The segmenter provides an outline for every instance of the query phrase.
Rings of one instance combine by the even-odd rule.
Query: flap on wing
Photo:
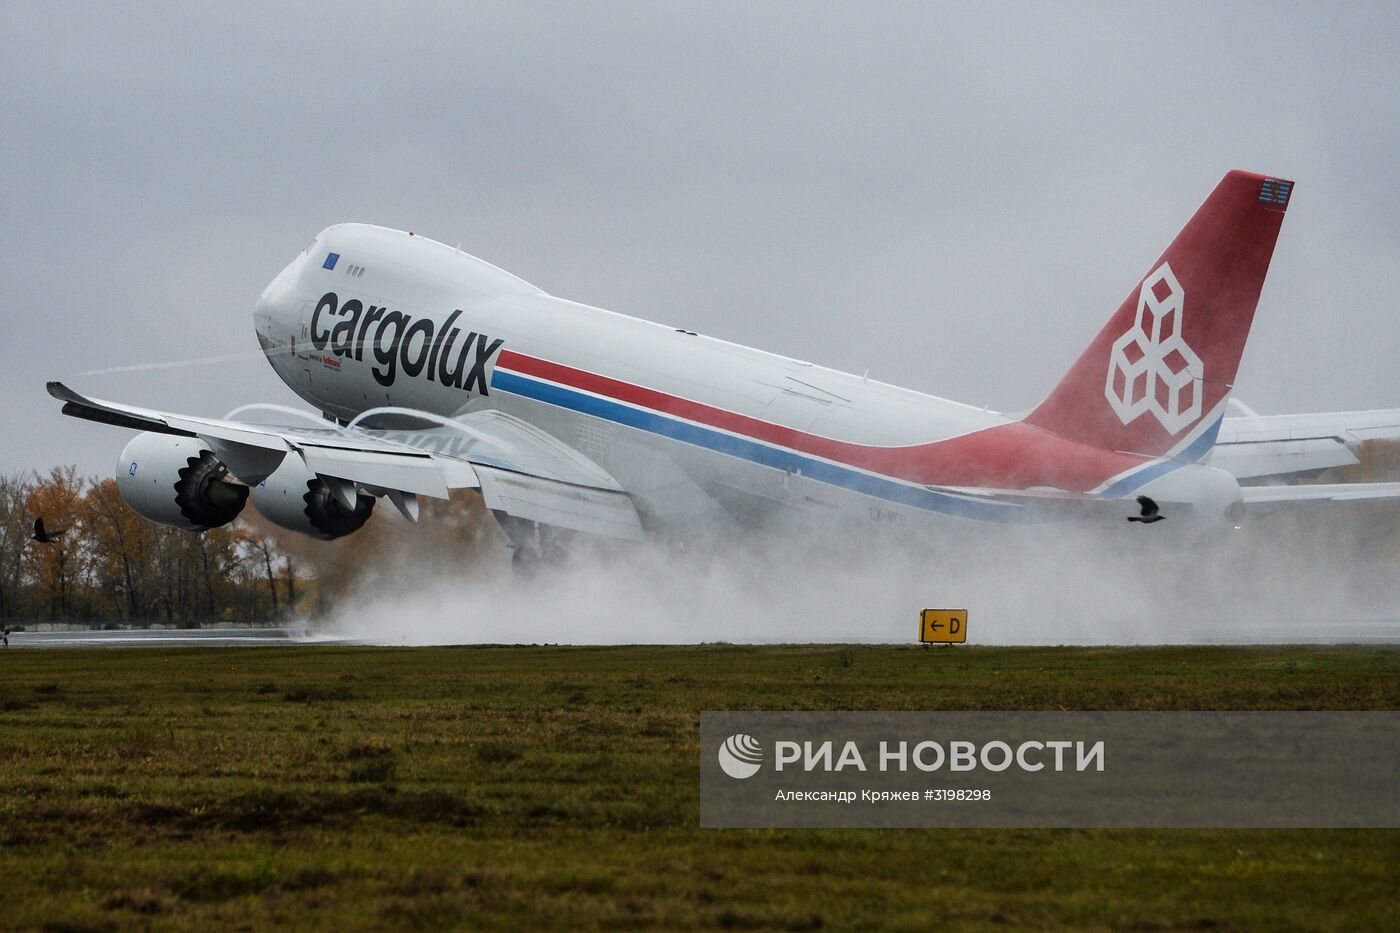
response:
[[[211,447],[214,453],[238,480],[250,485],[261,482],[273,473],[281,464],[287,453],[287,449],[277,450],[265,447],[249,445],[224,439],[215,435],[203,434],[199,438]]]
[[[471,463],[456,458],[432,456],[442,472],[443,477],[448,489],[479,489],[481,485],[478,473]]]
[[[1217,439],[1217,445],[1317,438],[1332,438],[1347,444],[1368,440],[1400,439],[1400,408],[1364,411],[1230,417],[1224,418]]]
[[[1325,469],[1356,464],[1357,458],[1341,439],[1334,437],[1290,440],[1257,441],[1217,444],[1212,453],[1209,465],[1225,470],[1240,479]]]
[[[582,532],[632,540],[642,540],[644,534],[637,512],[629,496],[621,492],[567,484],[543,478],[508,472],[485,466],[477,466],[482,492],[488,508],[505,512],[515,517]]]
[[[1382,424],[1352,427],[1347,429],[1346,433],[1354,442],[1361,442],[1375,440],[1400,440],[1400,423]]]
[[[487,409],[449,419],[432,417],[440,425],[426,429],[404,430],[377,429],[359,426],[366,434],[407,448],[431,452],[441,458],[453,458],[512,472],[556,480],[565,483],[621,491],[621,487],[612,476],[576,450],[529,423],[503,412]]]
[[[1400,499],[1400,482],[1384,483],[1357,483],[1269,486],[1249,486],[1241,487],[1244,502],[1248,507],[1343,501]]]
[[[297,447],[308,469],[313,473],[332,476],[368,486],[414,493],[442,499],[448,498],[448,488],[441,468],[429,454],[413,451],[387,449],[371,451],[344,449],[300,442]]]

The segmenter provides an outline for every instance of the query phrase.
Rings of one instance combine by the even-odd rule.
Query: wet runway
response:
[[[1400,618],[1298,618],[1294,619],[1244,619],[1194,620],[1181,625],[1181,644],[1400,644]]]
[[[282,628],[211,627],[198,629],[153,629],[14,632],[9,635],[9,647],[14,648],[95,648],[184,647],[224,647],[323,643],[328,640],[308,636],[303,628]]]
[[[414,644],[450,644],[439,638],[419,642],[414,639],[386,640],[371,638],[335,637],[308,631],[304,626],[275,628],[211,627],[196,629],[72,630],[10,633],[10,649],[61,648],[234,647],[319,644],[390,644],[400,646]],[[1119,644],[1215,645],[1306,644],[1334,645],[1339,644],[1400,645],[1400,618],[1200,619],[1185,620],[1175,632],[1159,641],[1125,640]],[[763,644],[790,642],[791,638],[765,639],[757,632],[750,643]],[[847,640],[853,643],[886,643],[882,639],[856,636]],[[968,644],[979,644],[975,631]],[[982,644],[1001,644],[992,640]]]

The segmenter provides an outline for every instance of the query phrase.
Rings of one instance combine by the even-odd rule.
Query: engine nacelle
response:
[[[372,512],[375,500],[371,495],[356,494],[354,509],[347,509],[326,482],[307,469],[296,454],[288,454],[278,468],[263,482],[252,488],[251,495],[257,511],[267,519],[284,528],[326,540],[338,538],[356,531],[364,525]]]
[[[1200,537],[1209,537],[1228,532],[1243,520],[1245,511],[1239,483],[1234,476],[1221,469],[1201,464],[1188,464],[1175,469],[1135,490],[1134,494],[1145,495],[1161,503],[1162,514],[1169,519],[1170,534]]]
[[[229,472],[200,439],[147,432],[136,435],[124,448],[116,472],[117,486],[123,498],[134,511],[151,520],[190,531],[202,531],[227,524],[239,515],[248,497],[248,487],[224,481]]]

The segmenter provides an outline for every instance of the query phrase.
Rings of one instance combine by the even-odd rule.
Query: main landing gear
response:
[[[566,563],[569,555],[567,545],[572,533],[560,529],[496,512],[495,517],[510,541],[512,567],[517,576],[528,578],[535,576],[543,569],[557,569]]]

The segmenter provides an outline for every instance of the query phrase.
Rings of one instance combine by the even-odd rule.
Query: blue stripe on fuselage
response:
[[[816,481],[917,508],[993,523],[1034,521],[1038,519],[1022,506],[966,500],[913,485],[872,475],[688,422],[495,368],[492,380],[492,388],[628,426],[779,470],[796,473]]]
[[[911,507],[991,523],[1021,523],[1047,520],[1052,516],[1024,506],[962,499],[916,485],[885,478],[706,427],[522,375],[497,367],[490,382],[493,389],[585,414],[779,470],[795,473],[820,482]],[[1118,482],[1100,495],[1118,495],[1182,465],[1176,461],[1157,461]]]
[[[1186,448],[1181,451],[1175,458],[1154,461],[1113,483],[1102,490],[1097,494],[1108,497],[1124,496],[1145,484],[1179,468],[1199,462],[1214,445],[1223,420],[1223,415]]]

